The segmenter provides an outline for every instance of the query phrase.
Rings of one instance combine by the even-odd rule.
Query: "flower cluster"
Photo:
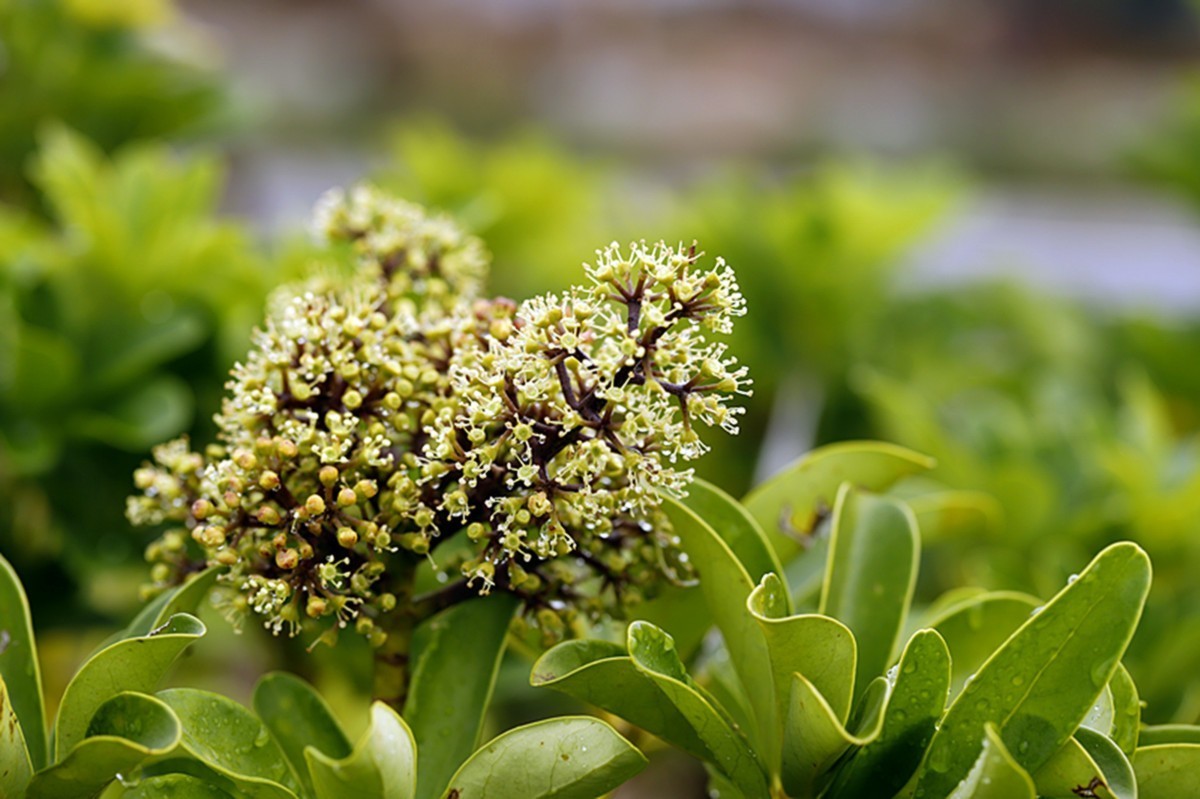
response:
[[[748,390],[746,373],[707,332],[725,333],[744,308],[731,271],[721,262],[703,269],[694,248],[635,245],[627,252],[612,244],[586,269],[592,285],[522,303],[477,298],[487,259],[478,241],[407,203],[363,187],[324,201],[318,215],[329,240],[352,242],[361,265],[352,279],[305,284],[278,296],[244,363],[235,366],[218,422],[220,441],[197,454],[184,439],[164,444],[134,477],[141,494],[129,499],[128,516],[137,524],[169,526],[147,551],[155,587],[167,587],[204,565],[224,564],[225,603],[236,616],[251,610],[274,632],[296,633],[305,619],[326,620],[326,630],[351,626],[381,645],[391,615],[438,607],[481,592],[506,591],[522,598],[528,617],[551,639],[581,614],[592,619],[613,615],[664,580],[687,580],[691,574],[659,509],[660,491],[683,493],[692,473],[679,464],[704,452],[698,427],[719,426],[734,433],[738,412],[729,399]],[[412,574],[428,558],[449,582],[428,597],[412,597]],[[463,544],[434,552],[451,538]]]

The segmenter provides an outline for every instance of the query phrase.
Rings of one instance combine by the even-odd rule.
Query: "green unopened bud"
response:
[[[363,400],[362,396],[358,391],[350,390],[345,392],[342,398],[343,405],[350,410],[354,410],[362,406]]]
[[[222,548],[212,557],[218,564],[226,566],[231,566],[238,561],[238,555],[234,550],[227,548]]]
[[[329,487],[333,486],[337,481],[339,477],[339,472],[336,466],[326,465],[321,467],[318,473],[318,477],[320,481],[324,486]]]
[[[352,548],[358,543],[358,535],[354,530],[348,527],[340,527],[337,532],[337,538],[339,545],[347,549]]]
[[[310,516],[317,516],[323,514],[326,509],[326,505],[324,499],[320,496],[316,494],[312,494],[306,499],[304,507]]]
[[[430,547],[428,538],[420,533],[408,533],[399,536],[399,542],[402,547],[419,555],[423,555],[428,553]],[[376,545],[379,546],[378,539],[383,533],[376,536]]]
[[[239,450],[234,456],[235,463],[241,468],[245,470],[253,470],[257,465],[257,458],[252,452],[245,450]]]
[[[360,496],[369,499],[374,498],[378,492],[378,486],[374,480],[366,479],[358,481],[354,487],[354,492]]]
[[[349,488],[344,488],[337,494],[337,504],[341,507],[350,507],[358,503],[358,497],[353,489]]]
[[[271,470],[266,470],[260,475],[258,483],[261,488],[268,491],[272,491],[279,487],[280,483],[280,479],[278,474]]]
[[[394,411],[399,409],[403,401],[400,395],[393,391],[384,395],[383,400],[383,405],[388,409]]]
[[[467,526],[467,534],[470,540],[477,541],[484,537],[486,530],[485,526],[479,522],[474,522]]]
[[[191,510],[191,515],[198,520],[204,520],[211,512],[213,508],[210,502],[205,499],[198,499],[192,503]]]
[[[293,569],[299,564],[299,553],[294,548],[286,548],[276,552],[275,561],[278,567],[282,569],[289,570]]]
[[[285,458],[290,458],[295,457],[298,453],[298,448],[295,443],[287,439],[279,439],[276,444],[276,448],[279,455]]]
[[[397,603],[397,599],[395,595],[391,593],[384,593],[379,598],[379,606],[382,611],[388,612],[394,609]]]

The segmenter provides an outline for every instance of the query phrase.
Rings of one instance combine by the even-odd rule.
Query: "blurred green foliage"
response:
[[[177,157],[161,144],[129,145],[110,160],[85,138],[64,128],[52,128],[44,134],[29,174],[50,216],[49,222],[14,207],[0,207],[0,472],[0,546],[18,561],[53,555],[71,571],[134,560],[137,552],[117,499],[127,490],[128,472],[153,443],[186,430],[215,409],[223,371],[246,346],[249,330],[272,280],[264,260],[240,225],[217,218],[215,208],[224,177],[211,156]]]
[[[2,0],[0,8],[0,199],[33,201],[23,167],[36,146],[37,131],[48,121],[58,121],[78,130],[106,151],[133,139],[171,136],[200,129],[211,122],[222,101],[211,72],[171,57],[154,45],[153,36],[171,22],[176,12],[169,0],[128,0],[116,3],[105,0]]]
[[[726,258],[736,271],[750,311],[737,325],[730,346],[750,368],[755,384],[739,437],[714,442],[715,452],[698,464],[699,472],[734,492],[748,489],[780,385],[799,374],[808,378],[805,388],[843,393],[848,369],[879,338],[882,313],[894,291],[902,256],[948,212],[961,190],[959,178],[937,166],[888,171],[863,164],[829,163],[811,171],[775,175],[763,169],[726,166],[696,180],[667,188],[640,177],[628,164],[604,163],[578,156],[536,132],[521,132],[491,143],[476,142],[435,121],[424,120],[398,127],[390,137],[393,163],[380,174],[380,183],[406,197],[452,213],[486,241],[494,253],[493,288],[518,298],[565,287],[564,274],[610,240],[639,238],[696,241],[708,253]]]

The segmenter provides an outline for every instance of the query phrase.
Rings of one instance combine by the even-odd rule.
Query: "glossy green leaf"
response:
[[[34,770],[44,768],[48,762],[48,753],[42,683],[28,602],[19,578],[7,560],[0,554],[0,678],[8,688],[8,706],[20,724],[30,764]]]
[[[1082,574],[1028,621],[985,663],[947,711],[920,772],[917,787],[926,796],[941,796],[964,778],[976,758],[984,724],[994,723],[1016,761],[1025,769],[1036,771],[1069,739],[1111,679],[1135,629],[1150,585],[1150,563],[1144,552],[1132,543],[1112,545],[1100,553]]]
[[[746,603],[755,585],[730,548],[708,524],[687,507],[669,497],[664,497],[663,508],[699,576],[701,589],[710,614],[723,637],[733,666],[742,684],[754,714],[755,730],[750,731],[757,739],[759,751],[771,752],[778,747],[778,724],[769,654],[766,641],[759,627],[749,622],[746,613]]]
[[[1105,686],[1090,710],[1081,723],[1081,727],[1086,727],[1108,737],[1112,731],[1114,711],[1111,689]]]
[[[726,544],[754,582],[758,582],[766,574],[773,573],[783,580],[783,569],[778,557],[759,523],[744,506],[716,486],[698,478],[690,484],[684,503],[713,529]]]
[[[596,640],[574,640],[559,644],[540,657],[533,667],[530,680],[535,687],[550,687],[609,712],[647,731],[705,762],[715,762],[716,757],[684,712],[665,697],[650,677],[634,665],[625,648],[613,643]],[[701,716],[700,711],[693,711],[693,717]]]
[[[1078,799],[1078,789],[1096,789],[1102,784],[1108,792],[1100,794],[1118,799],[1136,799],[1137,795],[1132,768],[1124,755],[1109,739],[1087,728],[1081,728],[1033,775],[1039,796],[1048,799]],[[1083,746],[1080,738],[1088,740],[1089,746]]]
[[[282,752],[271,737],[266,726],[243,706],[221,695],[205,691],[181,688],[162,691],[157,695],[176,713],[182,728],[180,748],[190,756],[232,784],[238,792],[263,799],[285,799],[296,796],[297,784],[287,765]]]
[[[417,794],[420,799],[436,797],[450,777],[475,749],[480,738],[485,714],[494,686],[509,626],[518,603],[512,596],[500,594],[463,603],[437,615],[418,630],[413,643],[413,669],[408,698],[403,713],[421,755]]]
[[[820,602],[820,612],[841,621],[853,634],[858,646],[858,659],[856,676],[857,694],[872,680],[885,672],[892,660],[914,592],[919,553],[919,540],[915,521],[910,511],[899,502],[862,493],[848,485],[840,489],[834,512],[828,564]]]
[[[947,799],[1035,799],[1035,786],[1029,775],[1013,758],[1004,745],[994,725],[987,724],[984,731],[981,748],[968,773],[954,788]]]
[[[878,737],[883,723],[887,687],[886,680],[872,681],[863,698],[876,700],[869,702],[875,711],[857,723],[853,732],[847,729],[825,699],[803,675],[794,673],[784,728],[780,775],[783,786],[792,799],[809,799],[816,796],[827,772],[851,747],[868,745]],[[876,698],[872,695],[881,688],[885,696]]]
[[[33,773],[27,747],[20,722],[12,706],[8,690],[2,675],[0,675],[0,797],[23,797]]]
[[[55,731],[55,746],[59,758],[83,739],[88,722],[99,706],[116,694],[125,691],[152,692],[176,658],[185,648],[205,633],[205,626],[195,617],[185,614],[176,614],[165,624],[144,636],[123,640],[105,648],[91,657],[80,669],[68,685],[60,705]]]
[[[951,696],[957,696],[968,678],[975,673],[992,654],[1023,624],[1028,621],[1034,609],[1041,604],[1037,599],[1026,594],[1014,592],[991,592],[967,598],[951,605],[931,619],[928,626],[938,631],[949,648],[952,665]]]
[[[326,757],[335,761],[350,756],[351,744],[323,698],[313,687],[300,678],[285,672],[273,672],[260,679],[253,693],[253,708],[282,752],[294,775],[308,795],[312,795],[314,788],[304,752],[306,747],[312,747]]]
[[[339,799],[350,796],[363,799],[412,799],[416,794],[417,762],[416,746],[411,732],[398,714],[380,701],[372,705],[370,726],[351,753],[343,758],[333,758],[310,746],[304,750],[317,799]]]
[[[446,799],[594,799],[618,787],[643,769],[647,761],[641,753],[607,724],[591,717],[562,717],[518,727],[497,737],[473,754],[449,782],[442,796]]]
[[[1141,718],[1141,709],[1139,696],[1136,686],[1123,663],[1117,669],[1109,685],[1113,702],[1113,720],[1111,738],[1126,755],[1132,755],[1138,744]]]
[[[723,773],[750,799],[768,796],[765,768],[744,735],[734,729],[729,718],[695,684],[688,675],[674,648],[674,643],[669,635],[645,622],[633,622],[628,630],[628,648],[632,664],[653,682],[667,702],[674,706],[690,725],[712,756],[711,762]]]
[[[1138,795],[1135,776],[1130,759],[1111,738],[1085,728],[1077,729],[1074,739],[1080,743],[1100,769],[1109,792],[1119,799],[1137,799]]]
[[[35,775],[28,792],[29,799],[76,799],[96,794],[111,782],[132,774],[146,761],[171,751],[180,741],[181,729],[178,719],[166,704],[153,697],[139,693],[126,692],[116,694],[99,706],[86,729],[83,739],[54,765]]]
[[[879,737],[859,751],[837,774],[834,782],[825,795],[826,799],[856,799],[869,796],[893,796],[904,786],[917,770],[944,710],[948,695],[951,673],[949,652],[945,643],[935,630],[921,630],[910,639],[896,668],[895,681],[885,712]]]
[[[186,774],[165,774],[136,780],[119,793],[120,799],[236,799],[233,795],[197,777]]]
[[[849,716],[854,690],[856,647],[854,636],[846,626],[832,618],[815,614],[789,616],[786,589],[775,575],[768,573],[747,600],[747,607],[754,620],[761,628],[767,643],[780,718],[785,716],[791,690],[792,674],[802,673],[825,699],[840,722],[845,723]]]
[[[1140,731],[1139,747],[1148,747],[1169,744],[1200,744],[1200,726],[1183,724],[1165,724],[1144,726]]]
[[[759,522],[781,561],[785,564],[801,550],[800,540],[809,535],[822,512],[831,512],[839,488],[844,481],[871,492],[884,490],[902,478],[932,468],[934,462],[927,457],[898,446],[877,442],[856,441],[829,445],[810,452],[747,494],[742,502],[749,513]]]
[[[1177,799],[1200,796],[1200,744],[1178,743],[1140,747],[1134,754],[1132,762],[1137,781],[1139,799]]]
[[[219,566],[214,566],[192,575],[181,585],[161,594],[145,606],[126,627],[106,640],[98,649],[102,649],[120,640],[145,636],[168,621],[170,617],[180,613],[195,614],[201,603],[215,584],[218,577],[226,568]]]

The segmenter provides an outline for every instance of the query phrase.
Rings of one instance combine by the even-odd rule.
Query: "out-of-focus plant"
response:
[[[493,259],[492,290],[500,295],[519,297],[565,288],[569,281],[563,265],[587,261],[596,242],[636,238],[653,230],[658,220],[653,212],[644,226],[632,224],[638,203],[635,192],[620,192],[624,182],[617,165],[596,162],[570,152],[545,134],[531,130],[486,143],[458,134],[446,123],[432,117],[399,125],[388,137],[392,161],[375,177],[378,184],[404,198],[450,213],[475,234],[486,240]]]
[[[131,467],[151,443],[190,429],[199,409],[203,418],[215,407],[215,378],[243,346],[268,285],[267,267],[242,227],[217,217],[215,209],[223,175],[213,158],[178,158],[162,145],[130,145],[111,160],[80,135],[58,127],[46,132],[30,173],[50,215],[49,222],[13,208],[0,208],[0,420],[0,545],[12,556],[25,562],[39,550],[79,569],[129,559],[134,550],[111,500],[122,482],[115,472]]]
[[[1172,190],[1200,209],[1200,79],[1194,77],[1180,89],[1177,103],[1159,129],[1138,145],[1129,155],[1129,162],[1135,173],[1148,180]]]
[[[1170,404],[1141,367],[1123,360],[1123,326],[1110,326],[1067,302],[1004,287],[990,286],[918,298],[899,304],[888,317],[894,336],[881,344],[870,367],[860,367],[855,381],[879,435],[934,455],[939,465],[930,477],[943,488],[983,491],[996,504],[975,502],[975,525],[955,528],[962,534],[931,539],[925,587],[936,590],[963,583],[1012,587],[1044,594],[1066,577],[1086,553],[1121,537],[1137,540],[1163,566],[1155,587],[1156,597],[1127,660],[1142,689],[1150,719],[1197,719],[1200,686],[1187,678],[1200,666],[1200,649],[1187,632],[1200,599],[1189,576],[1200,562],[1200,463],[1195,436],[1176,420],[1189,417],[1188,407]],[[933,487],[925,480],[911,481],[906,489],[916,496]],[[1169,339],[1178,347],[1186,344],[1182,337]]]
[[[31,199],[24,169],[28,157],[36,150],[38,131],[49,122],[61,123],[78,130],[107,151],[131,140],[171,136],[197,130],[212,118],[221,100],[210,73],[168,55],[152,41],[155,32],[174,20],[175,12],[171,0],[145,0],[111,3],[100,0],[5,0],[0,10],[0,200]]]
[[[739,326],[734,340],[756,376],[757,388],[742,436],[713,443],[718,452],[699,467],[702,473],[737,491],[747,488],[764,441],[770,410],[782,385],[789,389],[785,402],[810,403],[815,417],[824,398],[839,407],[848,368],[881,337],[883,312],[900,284],[898,269],[907,250],[947,214],[959,192],[959,181],[945,169],[932,167],[892,170],[849,164],[830,164],[808,172],[774,176],[743,168],[725,168],[710,177],[672,188],[640,179],[634,170],[611,163],[606,170],[534,134],[517,135],[489,145],[473,141],[438,123],[426,122],[401,128],[393,136],[394,165],[382,172],[381,181],[401,194],[458,214],[469,228],[486,237],[495,257],[496,288],[521,294],[563,286],[562,264],[587,259],[586,243],[617,235],[636,238],[664,228],[687,243],[695,239],[739,265],[743,289],[755,313]]]

